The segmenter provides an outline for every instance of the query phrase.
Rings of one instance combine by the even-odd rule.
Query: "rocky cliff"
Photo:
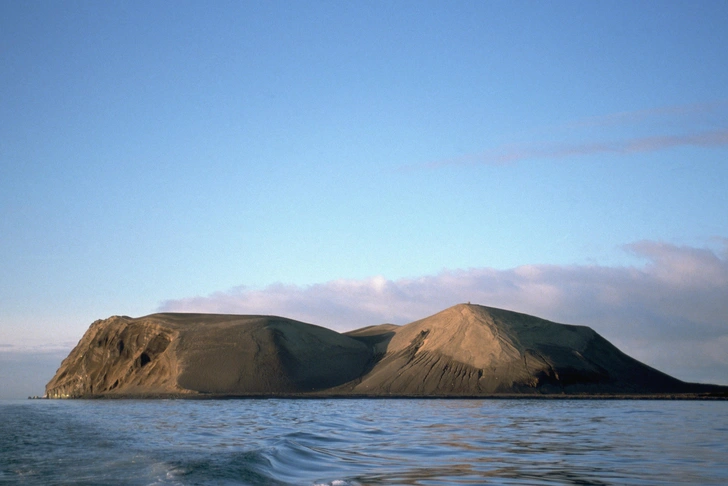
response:
[[[523,314],[463,303],[421,320],[402,326],[387,324],[341,334],[325,328],[279,317],[164,313],[139,318],[115,317],[94,322],[45,389],[49,398],[104,396],[285,396],[306,394],[354,396],[485,396],[501,394],[567,393],[572,394],[635,394],[698,393],[715,391],[722,387],[684,383],[628,357],[588,327],[559,324]]]

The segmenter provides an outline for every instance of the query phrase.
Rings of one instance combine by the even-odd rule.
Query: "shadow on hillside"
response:
[[[382,330],[384,331],[363,335],[349,334],[350,337],[366,345],[371,350],[372,356],[361,376],[367,375],[382,358],[386,353],[390,342],[395,333],[395,332],[388,330]]]

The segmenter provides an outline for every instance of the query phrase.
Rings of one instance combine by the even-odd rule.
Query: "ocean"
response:
[[[152,485],[356,485],[553,484],[636,485],[659,484],[728,484],[728,401],[711,401],[500,399],[468,400],[420,399],[234,399],[228,400],[52,400],[0,401],[0,484]]]

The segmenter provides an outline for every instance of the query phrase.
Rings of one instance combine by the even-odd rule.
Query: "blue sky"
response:
[[[405,323],[464,300],[527,311],[547,318],[591,326],[637,358],[684,379],[728,383],[728,359],[712,346],[728,342],[728,310],[722,302],[728,293],[728,113],[728,5],[722,2],[119,2],[0,2],[0,353],[9,364],[43,353],[66,353],[95,319],[121,314],[140,316],[163,309],[282,314],[339,329],[387,321]],[[665,312],[664,299],[692,298]],[[49,377],[37,372],[37,394]],[[707,309],[698,316],[685,310]]]

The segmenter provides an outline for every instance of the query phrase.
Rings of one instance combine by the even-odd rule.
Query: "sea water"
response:
[[[381,484],[728,484],[728,401],[534,400],[242,399],[238,400],[37,400],[0,402],[0,484],[129,484],[358,485]]]

